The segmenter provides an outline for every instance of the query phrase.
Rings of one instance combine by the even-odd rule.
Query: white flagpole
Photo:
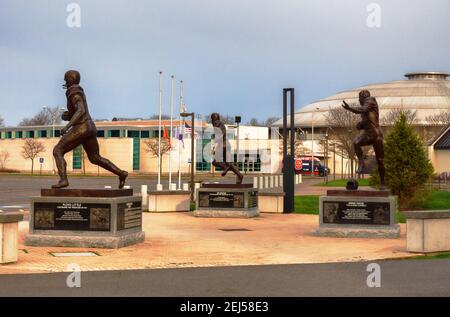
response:
[[[171,79],[171,98],[170,102],[171,106],[170,113],[170,131],[169,140],[171,140],[173,135],[173,116],[174,96],[174,77],[172,74]],[[171,158],[172,149],[170,147],[169,152],[169,190],[173,189],[172,188],[172,181]],[[170,144],[171,146],[171,141]]]
[[[179,132],[182,136],[183,138],[182,131],[182,124],[181,113],[184,112],[183,101],[183,80],[181,80],[180,83],[180,97],[179,114],[180,112],[179,119]],[[178,145],[178,171],[178,190],[181,190],[181,140],[179,140]]]
[[[159,90],[159,123],[158,144],[158,177],[157,190],[162,190],[161,177],[161,130],[162,102],[162,79],[163,79],[162,75],[162,71],[159,72],[160,77]]]

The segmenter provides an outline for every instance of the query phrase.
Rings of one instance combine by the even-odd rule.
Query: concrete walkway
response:
[[[189,213],[144,213],[144,227],[146,234],[145,243],[116,250],[100,249],[82,249],[47,247],[28,247],[23,244],[25,235],[28,231],[28,222],[20,222],[20,247],[19,262],[0,266],[0,274],[60,272],[67,271],[67,266],[72,263],[78,264],[83,271],[161,268],[225,266],[248,265],[344,262],[367,261],[382,259],[415,256],[406,252],[405,227],[401,224],[402,236],[398,239],[361,239],[317,237],[314,233],[318,224],[318,216],[293,214],[262,214],[260,218],[244,219],[195,218]],[[100,256],[90,257],[54,257],[48,252],[96,251]]]

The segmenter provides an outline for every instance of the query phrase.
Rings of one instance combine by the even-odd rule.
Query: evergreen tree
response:
[[[426,154],[424,145],[422,141],[411,125],[407,121],[407,117],[403,114],[401,114],[385,140],[384,150],[385,156],[386,178],[386,184],[391,190],[393,194],[398,196],[400,207],[407,207],[418,202],[423,195],[421,195],[424,185],[430,178],[434,172],[433,167]]]

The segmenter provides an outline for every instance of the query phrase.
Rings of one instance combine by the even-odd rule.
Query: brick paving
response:
[[[245,219],[196,218],[190,213],[144,213],[144,229],[146,233],[146,242],[137,245],[114,250],[110,249],[67,248],[49,247],[29,247],[24,245],[24,238],[28,230],[28,222],[20,222],[19,261],[12,264],[0,265],[0,274],[61,272],[68,271],[67,265],[74,263],[79,265],[83,271],[190,267],[278,264],[348,262],[415,256],[415,254],[406,253],[405,226],[401,225],[402,233],[400,239],[377,239],[316,237],[314,233],[318,224],[318,215],[284,214],[262,214],[260,218]],[[49,252],[78,252],[81,251],[93,251],[99,253],[98,257],[53,257]],[[247,229],[247,231],[226,231],[222,229]]]

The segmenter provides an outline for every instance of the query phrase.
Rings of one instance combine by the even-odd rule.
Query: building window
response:
[[[34,131],[26,131],[26,138],[34,138]]]
[[[82,146],[79,146],[73,150],[73,168],[74,170],[79,169],[81,169],[82,165]]]
[[[59,130],[55,130],[55,137],[60,137],[61,135],[61,131]]]
[[[138,131],[128,130],[127,133],[127,137],[132,138],[139,138],[140,136],[140,131]]]
[[[120,130],[108,130],[108,137],[120,137]]]
[[[133,139],[133,171],[139,171],[140,169],[140,138],[136,137],[134,138]]]
[[[140,131],[141,135],[141,138],[149,138],[150,136],[150,131]]]
[[[16,131],[15,134],[15,138],[22,138],[23,136],[23,132],[21,131]]]
[[[45,130],[39,130],[38,133],[38,137],[42,138],[46,138],[47,136],[47,131]]]
[[[97,137],[105,137],[105,131],[103,130],[98,130],[97,133]]]

